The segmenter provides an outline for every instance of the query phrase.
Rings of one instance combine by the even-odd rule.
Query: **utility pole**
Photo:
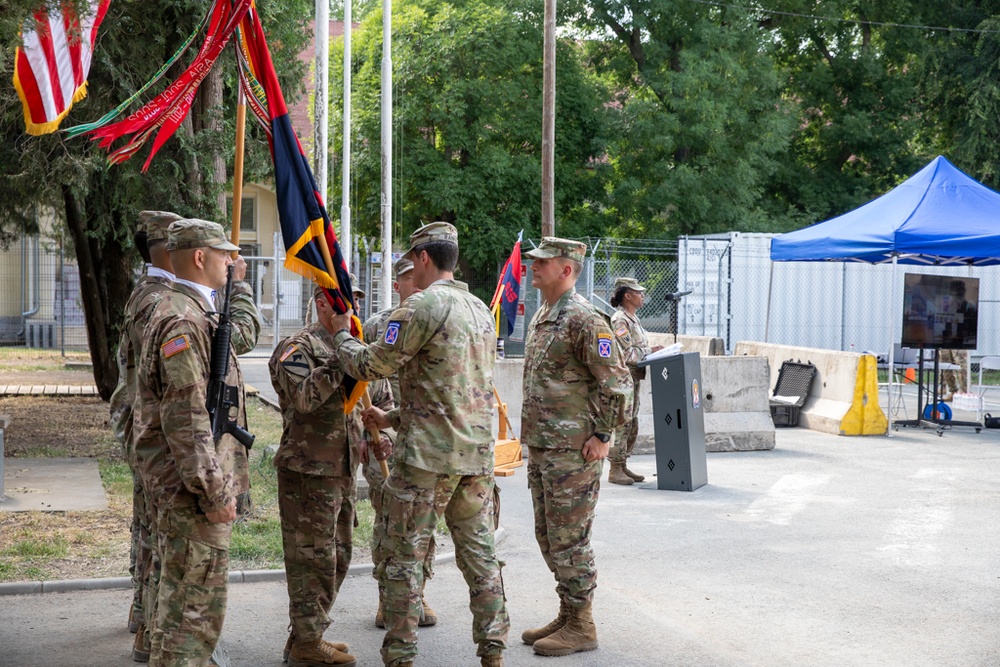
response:
[[[541,231],[543,236],[555,236],[554,207],[554,153],[555,131],[555,72],[556,50],[555,46],[556,0],[544,0],[543,84],[542,119],[542,181],[541,185],[542,201]]]

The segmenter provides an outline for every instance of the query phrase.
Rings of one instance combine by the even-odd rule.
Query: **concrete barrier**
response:
[[[723,339],[718,337],[677,335],[677,342],[683,345],[682,352],[699,352],[703,358],[709,356],[725,356],[725,345]],[[673,334],[655,333],[648,333],[648,337],[652,346],[660,346],[667,347],[673,344],[674,340]]]
[[[808,398],[799,413],[799,426],[826,433],[845,435],[884,435],[887,431],[887,419],[879,404],[876,361],[874,356],[857,353],[744,341],[736,343],[733,356],[767,356],[770,368],[770,389],[775,386],[782,362],[789,360],[813,363],[818,369]]]
[[[704,413],[706,452],[769,450],[775,448],[775,426],[770,414],[769,401],[769,368],[767,358],[759,356],[703,356],[701,360],[702,390]]]

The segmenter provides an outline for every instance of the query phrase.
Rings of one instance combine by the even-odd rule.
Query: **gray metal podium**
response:
[[[691,491],[707,484],[707,473],[703,397],[700,368],[700,353],[693,352],[664,357],[650,361],[643,360],[637,365],[648,368],[647,377],[651,382],[657,474],[655,489]],[[653,488],[652,483],[642,488]]]

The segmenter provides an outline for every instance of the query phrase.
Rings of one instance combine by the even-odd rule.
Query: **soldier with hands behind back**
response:
[[[632,382],[606,317],[574,290],[587,251],[584,243],[546,236],[538,248],[525,253],[532,263],[532,286],[539,289],[544,301],[529,325],[525,346],[522,418],[522,441],[529,449],[527,476],[534,509],[535,535],[545,562],[555,576],[560,605],[557,617],[546,626],[525,631],[521,639],[541,655],[558,656],[595,649],[599,646],[591,610],[597,574],[590,538],[599,492],[603,460],[607,457],[614,429],[623,423],[629,411]]]

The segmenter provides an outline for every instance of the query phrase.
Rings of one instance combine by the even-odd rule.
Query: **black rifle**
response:
[[[226,384],[230,360],[230,344],[232,332],[232,325],[230,317],[230,304],[233,266],[229,265],[227,272],[227,283],[218,326],[212,340],[210,367],[210,374],[206,407],[210,417],[214,440],[217,444],[224,434],[230,434],[249,451],[254,443],[255,436],[239,426],[236,420],[229,417],[230,409],[239,405],[240,388]]]

